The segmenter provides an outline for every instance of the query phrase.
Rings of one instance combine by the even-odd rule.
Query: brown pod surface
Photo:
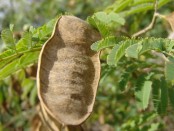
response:
[[[100,39],[100,34],[84,21],[76,17],[72,16],[61,16],[57,22],[54,29],[53,33],[50,39],[46,42],[41,51],[39,59],[37,76],[38,94],[41,103],[48,113],[55,119],[61,123],[67,125],[76,125],[80,124],[85,121],[92,112],[97,90],[100,74],[100,69],[99,52],[95,52],[90,49],[91,44],[96,41]]]
[[[172,12],[172,13],[164,17],[169,23],[171,27],[173,32],[174,32],[174,12]]]

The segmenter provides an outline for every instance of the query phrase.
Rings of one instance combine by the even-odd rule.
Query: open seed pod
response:
[[[163,17],[170,25],[171,26],[172,32],[171,31],[168,37],[170,39],[174,39],[174,12],[172,12],[172,13],[168,15]]]
[[[100,69],[99,52],[95,52],[90,49],[91,44],[96,41],[100,39],[100,34],[94,29],[84,21],[76,17],[72,16],[61,16],[58,20],[56,24],[53,32],[51,37],[44,45],[41,51],[39,59],[37,77],[37,81],[38,95],[41,102],[43,108],[56,120],[62,124],[67,125],[78,125],[85,121],[89,116],[92,112],[97,90],[100,74]]]
[[[165,18],[169,23],[171,27],[173,32],[174,32],[174,12],[166,16],[165,17]]]

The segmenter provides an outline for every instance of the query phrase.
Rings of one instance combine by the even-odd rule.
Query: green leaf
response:
[[[104,38],[111,35],[112,33],[110,32],[114,29],[113,28],[117,27],[115,25],[116,23],[122,25],[126,22],[125,21],[124,18],[117,14],[113,12],[112,12],[108,14],[107,14],[104,12],[98,12],[96,13],[92,16],[87,18],[88,23],[98,29],[98,30],[102,36]]]
[[[92,26],[95,28],[97,28],[96,22],[95,22],[94,18],[89,16],[88,18],[87,16],[87,22]]]
[[[160,101],[158,109],[158,113],[161,114],[167,113],[166,112],[168,104],[168,89],[167,84],[164,78],[162,78],[161,81],[161,87],[160,85],[161,90],[161,94]]]
[[[113,48],[107,57],[107,63],[110,65],[116,65],[121,58],[125,55],[127,57],[137,58],[144,53],[151,50],[155,50],[159,51],[163,53],[163,51],[171,51],[174,45],[174,41],[172,40],[160,38],[149,38],[133,39],[129,39],[125,37],[118,37],[110,36],[103,39],[92,44],[91,49],[97,51],[101,50],[105,48],[111,47],[115,45],[115,48]]]
[[[13,61],[0,70],[0,80],[3,79],[8,76],[23,68],[24,68],[35,62],[37,62],[38,56],[39,56],[39,52],[38,51],[36,52],[32,52],[25,54],[24,55],[19,58],[21,59],[17,59]]]
[[[128,16],[136,13],[140,13],[140,12],[148,10],[153,9],[153,3],[145,3],[135,6],[134,5],[131,9],[124,11],[120,13],[122,16]]]
[[[30,102],[30,104],[33,106],[36,104],[36,99],[37,99],[37,89],[35,85],[34,88],[31,90],[30,97],[29,97],[29,102]],[[36,84],[35,84],[36,85]]]
[[[108,18],[106,13],[104,12],[98,12],[93,15],[100,21],[104,23],[109,23],[110,21]]]
[[[174,81],[174,58],[170,57],[167,59],[170,61],[166,61],[165,64],[165,76],[167,81]]]
[[[142,48],[142,44],[140,43],[136,43],[138,44],[134,44],[130,46],[126,49],[126,57],[130,57],[138,59],[138,56],[139,52]]]
[[[34,86],[35,82],[33,80],[29,79],[24,79],[22,82],[21,86],[23,87],[23,92],[21,96],[22,99],[26,99],[28,95],[31,91],[33,86]]]
[[[114,62],[116,66],[118,62],[125,54],[125,52],[128,47],[134,43],[134,40],[129,41],[131,40],[125,40],[127,41],[123,41],[119,43],[120,45],[117,51],[115,52],[114,57]]]
[[[132,6],[139,5],[145,3],[154,3],[154,0],[134,0],[133,4],[132,5]]]
[[[137,58],[137,54],[138,52],[138,56],[148,51],[153,50],[159,51],[161,52],[165,51],[170,52],[174,46],[174,40],[172,40],[164,38],[155,38],[151,37],[153,38],[144,38],[138,39],[136,40],[136,44],[139,44],[137,45],[132,45],[133,47],[130,46],[129,50],[128,48],[127,51],[127,56],[131,55],[130,56],[130,57]]]
[[[163,39],[164,43],[164,49],[168,52],[169,52],[173,49],[174,45],[174,40],[172,39]],[[161,37],[161,39],[162,39],[162,38]]]
[[[144,126],[142,125],[148,125],[143,123],[147,122],[150,123],[149,125],[153,124],[150,122],[153,121],[154,121],[157,116],[157,114],[153,112],[148,113],[144,112],[145,113],[141,113],[133,117],[131,117],[125,122],[123,122],[125,123],[121,125],[121,131],[147,131],[147,127],[146,129],[141,128]]]
[[[32,33],[30,32],[24,32],[22,39],[23,43],[27,48],[31,49],[32,47]]]
[[[109,27],[105,24],[97,20],[95,20],[96,22],[97,28],[102,36],[104,38],[105,38],[111,35],[111,33]]]
[[[160,39],[154,38],[144,38],[146,39],[142,39],[142,48],[139,53],[139,55],[140,55],[150,50],[156,50],[161,51],[165,48],[162,47],[164,47],[165,39],[162,39],[158,38]]]
[[[117,51],[120,45],[115,45],[113,49],[112,49],[110,53],[107,57],[107,64],[110,65],[115,65],[115,54]]]
[[[119,24],[124,25],[125,21],[124,18],[117,14],[118,13],[111,12],[108,14],[107,14],[104,12],[98,12],[93,15],[97,18],[97,19],[103,23],[108,24],[112,22],[115,22]]]
[[[136,58],[140,55],[143,55],[141,54],[148,52],[146,51],[155,50],[163,53],[163,51],[170,52],[174,46],[174,40],[172,40],[164,38],[155,38],[151,37],[153,38],[142,38],[134,40],[134,45],[131,45],[126,51],[126,56]],[[132,40],[134,39],[130,39],[130,41]]]
[[[162,80],[154,80],[153,83],[153,100],[154,106],[159,114],[164,114],[166,112],[168,104],[168,89],[167,84],[164,78],[160,79]]]
[[[26,67],[28,65],[34,62],[38,62],[37,61],[39,54],[39,52],[31,52],[24,54],[19,60],[19,65],[22,66]]]
[[[174,86],[170,88],[169,89],[168,91],[169,95],[169,99],[172,106],[174,109]]]
[[[35,38],[39,38],[40,40],[45,38],[46,36],[50,36],[51,34],[57,19],[61,16],[57,16],[59,17],[51,20],[47,23],[42,26],[37,28],[37,29],[33,31],[33,37]]]
[[[21,69],[26,67],[35,62],[38,58],[38,54],[40,50],[43,43],[44,43],[43,40],[45,41],[46,40],[48,35],[51,35],[52,30],[57,19],[57,18],[52,20],[46,24],[36,29],[30,29],[32,30],[32,34],[31,32],[25,32],[22,38],[18,41],[17,46],[15,46],[15,42],[13,38],[13,35],[10,29],[3,30],[2,33],[2,38],[8,45],[9,49],[5,51],[0,54],[0,79],[2,79]],[[31,48],[34,46],[31,44],[35,44],[35,48]],[[32,41],[33,39],[33,43]]]
[[[32,33],[30,32],[26,32],[28,31],[24,32],[23,36],[22,37],[18,42],[16,46],[17,49],[22,48],[31,49],[33,47],[32,42]]]
[[[20,56],[21,55],[15,55],[11,57],[8,57],[10,58],[3,60],[5,59],[1,60],[0,61],[0,69],[1,69],[7,65],[14,60]]]
[[[102,49],[110,47],[115,45],[119,43],[119,42],[124,40],[128,38],[124,37],[120,37],[110,36],[108,37],[107,37],[101,40],[96,42],[91,45],[91,49],[97,51],[102,50]]]
[[[133,40],[128,40],[122,41],[118,43],[119,45],[120,46],[117,45],[113,48],[107,58],[107,63],[110,65],[117,65],[118,62],[125,54],[126,49],[135,42],[134,38]]]
[[[128,83],[131,78],[132,74],[132,72],[133,72],[139,67],[134,63],[130,65],[125,67],[126,68],[121,76],[119,83],[119,88],[121,91],[125,91]]]
[[[100,82],[101,86],[105,81],[105,77],[106,79],[108,75],[111,75],[109,74],[115,70],[115,69],[110,66],[109,67],[106,63],[104,64],[105,63],[101,64],[101,69],[102,71],[100,77]]]
[[[145,81],[143,85],[140,90],[135,92],[135,95],[138,101],[138,105],[141,106],[139,107],[145,110],[148,106],[150,97],[152,82],[150,81]]]
[[[145,2],[145,0],[142,0],[142,2],[140,2],[136,4],[137,3],[132,3],[132,6],[131,3],[129,7],[131,8],[127,8],[127,10],[121,12],[120,15],[125,17],[128,16],[132,15],[136,13],[140,13],[144,11],[153,10],[154,8],[154,2],[148,1],[149,2]],[[158,4],[158,8],[159,8],[168,3],[172,1],[170,0],[159,0]]]
[[[115,3],[107,8],[106,11],[110,11],[119,12],[126,8],[126,6],[127,8],[132,1],[133,3],[133,0],[117,0]]]
[[[14,24],[10,24],[10,27],[9,27],[12,32],[13,32],[14,26]]]
[[[94,16],[90,17],[88,17],[87,21],[89,21],[87,22],[95,28],[98,29],[98,30],[102,36],[104,38],[110,35],[111,35],[111,33],[108,26],[104,23],[99,20]]]
[[[118,14],[113,12],[111,12],[111,14],[110,12],[108,16],[109,22],[113,22],[112,21],[117,23],[121,25],[124,25],[125,23],[125,19]]]
[[[159,8],[168,3],[172,1],[173,0],[159,0],[158,7]]]
[[[160,101],[160,91],[161,81],[159,80],[154,80],[152,86],[152,92],[153,104],[155,108],[156,112],[158,109],[158,108]]]
[[[7,65],[2,69],[0,71],[0,80],[1,80],[10,75],[19,69],[21,68],[18,66],[18,63],[19,59],[17,59],[11,62],[11,63]]]
[[[1,36],[1,37],[4,42],[9,49],[11,49],[15,50],[16,49],[15,46],[15,40],[14,40],[12,31],[9,29],[4,29],[3,31],[2,29]]]
[[[5,51],[0,54],[0,79],[4,79],[6,77],[19,70],[23,68],[25,68],[31,64],[32,64],[37,61],[42,44],[43,44],[51,33],[56,22],[57,18],[54,19],[50,21],[46,24],[36,29],[32,28],[29,29],[33,32],[25,32],[21,40],[18,41],[17,46],[15,46],[15,42],[13,38],[13,35],[10,29],[3,30],[2,33],[2,38],[6,44],[8,44],[9,49]],[[34,46],[32,45],[35,44]],[[31,48],[34,47],[36,48]]]
[[[7,50],[3,52],[0,54],[0,60],[4,58],[12,55],[16,53],[15,52],[14,50]]]
[[[174,45],[174,40],[165,39],[161,38],[149,38],[133,39],[129,39],[125,37],[118,37],[110,36],[103,39],[92,44],[91,49],[97,51],[101,50],[105,48],[111,47],[115,45],[116,47],[112,49],[108,56],[107,57],[107,63],[110,65],[116,65],[121,58],[125,55],[127,57],[137,58],[144,53],[148,52],[146,51],[154,50],[158,51],[162,53],[167,52],[165,53],[172,51],[172,49]]]
[[[124,72],[121,76],[119,83],[119,88],[121,91],[125,91],[126,87],[127,84],[130,78],[131,74],[130,72]]]
[[[0,70],[7,65],[12,61],[21,56],[21,54],[15,54],[17,53],[13,50],[9,49],[10,50],[7,50],[1,53],[0,56]]]
[[[157,131],[159,128],[160,123],[152,123],[149,129],[147,130],[150,131]]]

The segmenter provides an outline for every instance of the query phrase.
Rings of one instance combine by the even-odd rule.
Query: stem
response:
[[[153,28],[155,24],[157,16],[159,16],[159,14],[157,12],[158,3],[157,0],[155,0],[154,7],[154,13],[151,23],[145,28],[132,35],[132,38],[134,38],[147,32]]]

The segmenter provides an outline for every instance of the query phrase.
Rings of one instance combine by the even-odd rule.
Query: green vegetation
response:
[[[45,42],[50,36],[57,18],[62,14],[70,13],[86,20],[92,26],[98,30],[102,36],[101,40],[94,43],[91,47],[92,50],[101,51],[101,77],[95,105],[93,113],[86,122],[87,127],[91,129],[95,128],[96,123],[98,124],[97,129],[107,125],[114,130],[121,131],[149,131],[164,130],[169,131],[174,130],[174,118],[173,114],[174,110],[174,40],[166,38],[172,30],[164,16],[169,15],[173,10],[174,2],[171,0],[157,0],[157,11],[162,17],[156,17],[156,21],[152,29],[145,32],[137,36],[133,35],[146,27],[151,23],[154,13],[154,0],[99,0],[95,1],[91,0],[69,0],[53,0],[50,2],[46,0],[34,1],[24,1],[12,0],[9,7],[0,6],[0,10],[4,13],[4,17],[0,22],[1,37],[0,42],[0,130],[6,131],[17,130],[30,130],[37,120],[39,102],[37,97],[36,82],[36,78],[37,62],[40,50]],[[23,8],[27,6],[27,9]],[[2,11],[6,9],[7,11]]]

